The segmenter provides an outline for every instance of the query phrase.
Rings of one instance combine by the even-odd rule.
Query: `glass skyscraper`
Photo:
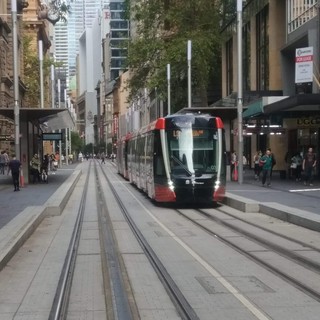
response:
[[[65,70],[66,79],[72,78],[76,73],[76,58],[79,51],[79,39],[87,27],[90,28],[94,19],[102,9],[109,6],[111,15],[110,26],[110,80],[117,78],[124,65],[125,58],[127,54],[127,50],[123,42],[128,40],[129,34],[129,25],[128,21],[124,20],[124,0],[78,0],[71,3],[71,11],[67,22],[59,21],[54,27],[54,38],[55,48],[54,52],[56,61],[63,63]]]

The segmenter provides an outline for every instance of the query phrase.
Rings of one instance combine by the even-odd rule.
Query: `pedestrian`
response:
[[[101,164],[105,164],[105,155],[103,152],[101,155]]]
[[[30,167],[31,174],[33,178],[33,183],[37,182],[36,181],[40,182],[40,160],[38,156],[38,154],[34,154],[34,155],[31,161],[30,162]]]
[[[262,156],[262,152],[260,151],[256,151],[256,152],[253,158],[254,166],[254,168],[255,180],[259,180],[260,176],[261,168],[259,164],[259,162]]]
[[[313,186],[313,171],[316,166],[317,163],[316,156],[313,151],[313,148],[309,146],[308,151],[304,157],[302,164],[302,169],[304,172],[304,185],[310,184],[308,185]]]
[[[19,184],[20,173],[21,163],[18,159],[17,161],[15,154],[13,154],[12,157],[13,157],[11,161],[9,161],[8,166],[8,170],[7,174],[9,175],[10,170],[11,171],[14,188],[14,191],[20,191]]]
[[[271,176],[273,161],[273,156],[269,147],[266,151],[265,155],[262,156],[260,160],[260,163],[263,163],[262,170],[262,186],[265,187],[266,182],[268,187],[272,186],[271,185]]]
[[[6,162],[5,155],[4,156],[5,151],[2,151],[0,154],[0,174],[3,174],[4,176],[5,172],[5,166]]]
[[[299,152],[296,152],[294,156],[291,159],[291,163],[290,167],[291,171],[291,175],[294,175],[296,179],[296,181],[301,181],[302,162],[303,160]]]
[[[236,169],[237,163],[237,155],[235,151],[233,151],[231,155],[231,180],[236,180],[235,177],[235,171],[237,168]]]

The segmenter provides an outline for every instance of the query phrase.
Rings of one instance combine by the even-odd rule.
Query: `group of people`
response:
[[[272,153],[270,148],[267,148],[265,154],[263,155],[261,151],[257,151],[254,156],[253,158],[254,164],[254,169],[255,179],[258,180],[260,179],[260,175],[262,174],[262,185],[265,186],[271,186],[271,180],[273,167],[275,166],[276,162],[276,160],[274,154]]]
[[[299,152],[295,152],[292,157],[288,159],[287,155],[285,160],[290,163],[290,173],[295,177],[296,181],[304,180],[304,185],[313,186],[313,180],[317,163],[317,159],[312,147],[309,147],[307,153],[303,157]],[[272,171],[274,166],[276,163],[275,157],[272,152],[270,148],[268,148],[264,156],[260,150],[256,152],[253,158],[255,179],[260,181],[260,176],[262,172],[262,185],[265,186],[265,185],[270,186],[271,184]]]
[[[305,185],[313,186],[313,178],[316,172],[315,172],[317,164],[317,159],[312,147],[309,147],[307,153],[306,153],[303,158],[300,153],[296,152],[290,160],[290,172],[292,176],[295,176],[297,182],[302,180],[302,171],[303,173],[304,186]]]
[[[43,156],[42,162],[40,159],[38,155],[39,154],[34,154],[30,162],[30,173],[32,177],[32,182],[34,183],[44,181],[42,182],[47,182],[48,176],[48,172],[49,168],[53,173],[57,170],[58,166],[58,164],[57,155],[51,154],[52,155],[47,154]]]

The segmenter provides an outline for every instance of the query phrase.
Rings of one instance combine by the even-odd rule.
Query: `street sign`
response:
[[[313,47],[306,47],[304,48],[300,48],[296,49],[295,66],[295,83],[299,83],[312,82],[313,80]]]
[[[56,133],[43,133],[42,136],[42,140],[45,141],[58,141],[62,140],[62,133],[58,133],[58,132]]]

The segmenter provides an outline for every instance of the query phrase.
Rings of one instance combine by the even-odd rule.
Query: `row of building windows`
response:
[[[268,23],[269,19],[269,7],[267,4],[256,16],[256,68],[257,72],[256,79],[256,84],[257,90],[269,90],[269,27]],[[251,90],[250,72],[251,68],[251,26],[249,20],[244,26],[242,31],[243,33],[243,45],[242,49],[243,51],[243,90]],[[226,43],[226,71],[227,95],[230,95],[233,91],[233,39],[231,38]]]

